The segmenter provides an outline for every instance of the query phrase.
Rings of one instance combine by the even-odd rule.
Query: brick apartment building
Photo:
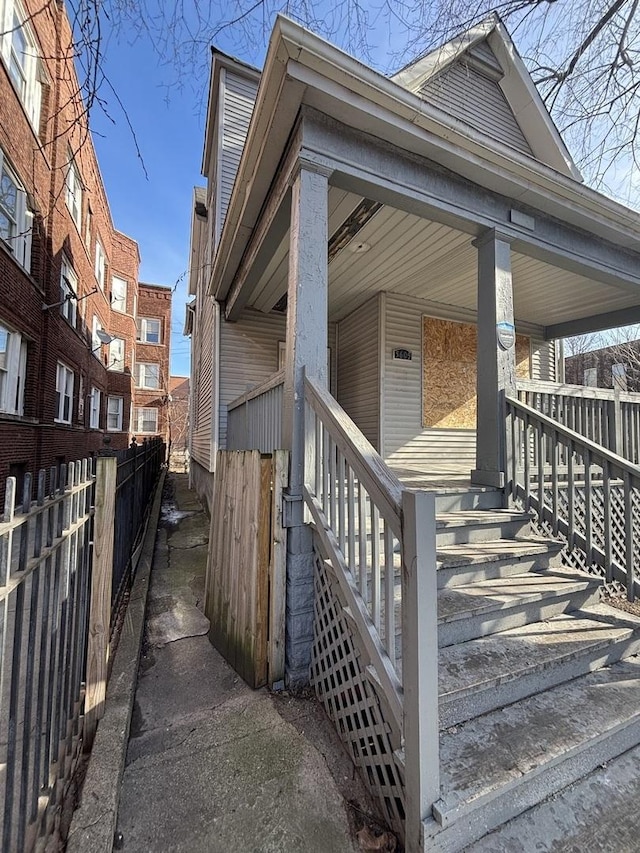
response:
[[[565,381],[570,384],[582,385],[603,388],[617,388],[622,391],[640,392],[640,339],[630,342],[603,347],[566,357],[565,362]]]
[[[139,252],[135,241],[114,229],[73,65],[72,35],[63,3],[56,0],[45,5],[29,0],[0,1],[0,490],[6,477],[70,461],[99,450],[107,434],[113,448],[124,448],[132,439],[163,432],[163,401],[167,396],[171,295],[167,288],[138,284]]]

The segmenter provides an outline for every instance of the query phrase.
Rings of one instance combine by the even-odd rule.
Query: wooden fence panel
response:
[[[272,456],[262,456],[258,450],[246,451],[219,451],[216,464],[216,477],[211,520],[210,545],[206,579],[205,612],[211,623],[209,640],[242,677],[254,688],[280,680],[283,676],[285,571],[283,545],[286,541],[282,523],[280,504],[289,459],[285,452],[278,451]]]

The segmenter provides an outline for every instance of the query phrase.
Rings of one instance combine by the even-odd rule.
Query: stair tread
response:
[[[550,538],[530,536],[522,539],[504,539],[490,540],[483,542],[465,543],[437,546],[437,558],[439,566],[448,567],[480,564],[495,561],[509,559],[518,559],[537,554],[545,554],[552,550],[559,550],[563,544]]]
[[[439,623],[465,618],[471,614],[500,610],[535,601],[569,594],[592,587],[596,588],[601,584],[599,579],[577,571],[558,568],[540,573],[532,572],[491,580],[485,580],[474,583],[453,587],[443,588],[438,591],[438,619]]]
[[[640,747],[636,747],[609,762],[567,788],[509,821],[477,842],[465,848],[465,853],[523,853],[523,838],[527,843],[526,849],[544,853],[571,853],[575,851],[631,853],[638,850],[637,804],[640,799]]]
[[[561,614],[540,622],[515,628],[440,649],[439,658],[439,692],[441,701],[455,700],[482,690],[516,679],[533,671],[547,668],[557,662],[584,654],[640,633],[640,618],[619,611],[606,604],[595,604],[567,614]]]
[[[441,734],[440,742],[442,798],[436,806],[441,814],[452,813],[459,817],[462,810],[481,804],[488,797],[512,788],[526,777],[543,773],[569,754],[574,754],[640,717],[640,658],[634,657],[586,675],[449,729]]]
[[[437,513],[436,524],[437,529],[482,524],[493,524],[502,522],[517,521],[528,522],[531,518],[530,514],[526,512],[496,509],[471,509]]]

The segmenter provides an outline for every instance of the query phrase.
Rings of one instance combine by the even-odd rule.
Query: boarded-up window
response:
[[[477,412],[476,387],[477,369],[477,327],[471,324],[442,320],[425,316],[423,320],[423,427],[475,429]],[[522,335],[516,335],[516,374],[518,378],[530,378],[530,339]]]

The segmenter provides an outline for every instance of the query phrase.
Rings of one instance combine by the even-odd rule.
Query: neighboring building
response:
[[[188,465],[189,418],[190,396],[190,384],[189,377],[177,376],[170,376],[169,383],[169,400],[168,409],[169,431],[169,465],[174,470],[186,471]]]
[[[139,284],[136,318],[137,329],[136,338],[136,358],[134,372],[134,393],[131,432],[138,442],[151,435],[161,435],[167,444],[169,440],[169,424],[167,411],[170,391],[169,376],[172,288],[144,283]]]
[[[138,287],[139,252],[136,242],[114,227],[86,119],[85,110],[72,60],[72,34],[63,3],[40,5],[30,0],[4,0],[0,5],[0,292],[0,487],[7,476],[67,462],[98,451],[107,435],[113,448],[126,447],[135,431],[130,424],[136,341],[136,304],[144,299]],[[166,315],[164,301],[160,316]]]
[[[565,379],[567,383],[608,389],[612,388],[632,392],[640,392],[640,341],[636,340],[627,343],[617,344],[565,357]]]

